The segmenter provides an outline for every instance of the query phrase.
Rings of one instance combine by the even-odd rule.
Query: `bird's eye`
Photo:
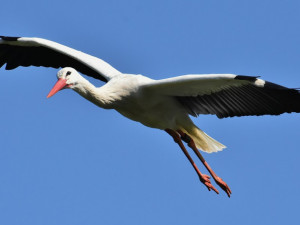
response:
[[[66,74],[66,76],[70,75],[71,73],[69,70]]]

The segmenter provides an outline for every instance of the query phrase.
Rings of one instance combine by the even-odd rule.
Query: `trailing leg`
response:
[[[209,179],[211,178],[208,175],[202,174],[194,162],[184,146],[182,142],[179,134],[176,131],[169,129],[164,130],[171,136],[172,136],[174,140],[179,146],[192,165],[199,177],[201,182],[207,187],[210,192],[211,188],[213,190],[218,194],[219,194],[218,190],[212,185]]]
[[[219,177],[216,174],[211,168],[205,160],[197,148],[193,140],[190,136],[183,132],[179,130],[177,131],[180,135],[181,139],[187,143],[190,148],[194,151],[197,156],[204,165],[211,175],[217,184],[227,193],[228,197],[230,197],[231,191],[227,184]]]

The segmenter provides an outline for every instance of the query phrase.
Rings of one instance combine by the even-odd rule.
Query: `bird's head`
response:
[[[76,70],[70,67],[66,67],[58,71],[57,76],[58,80],[54,86],[49,93],[47,97],[48,99],[59,91],[63,89],[69,88],[73,89],[80,85],[80,82],[83,78]]]

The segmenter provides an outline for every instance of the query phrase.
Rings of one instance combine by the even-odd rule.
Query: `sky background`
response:
[[[167,134],[162,131],[148,128],[138,123],[131,121],[112,110],[105,110],[98,108],[70,90],[62,91],[50,99],[45,98],[56,81],[57,69],[29,67],[16,69],[12,71],[0,70],[0,98],[1,106],[0,129],[0,224],[11,225],[63,225],[96,224],[115,225],[124,224],[137,225],[170,224],[174,225],[219,224],[295,224],[299,219],[300,183],[299,114],[221,119],[214,116],[201,116],[193,121],[211,136],[228,147],[222,152],[203,155],[214,170],[231,188],[233,196],[229,199],[223,191],[218,195],[207,190],[200,182],[195,172],[179,148]],[[143,1],[137,0],[77,1],[73,0],[31,1],[10,1],[1,2],[1,35],[40,37],[58,42],[101,58],[124,73],[142,74],[157,79],[186,74],[225,73],[259,76],[263,79],[289,87],[300,88],[300,2],[296,0],[217,0],[174,1],[159,0]],[[201,171],[207,173],[196,157],[192,154]],[[102,82],[90,79],[95,85],[102,86]]]

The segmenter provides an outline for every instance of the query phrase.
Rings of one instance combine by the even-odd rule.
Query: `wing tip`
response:
[[[0,38],[5,41],[16,41],[20,38],[22,37],[18,37],[6,36],[1,36],[0,34]]]

